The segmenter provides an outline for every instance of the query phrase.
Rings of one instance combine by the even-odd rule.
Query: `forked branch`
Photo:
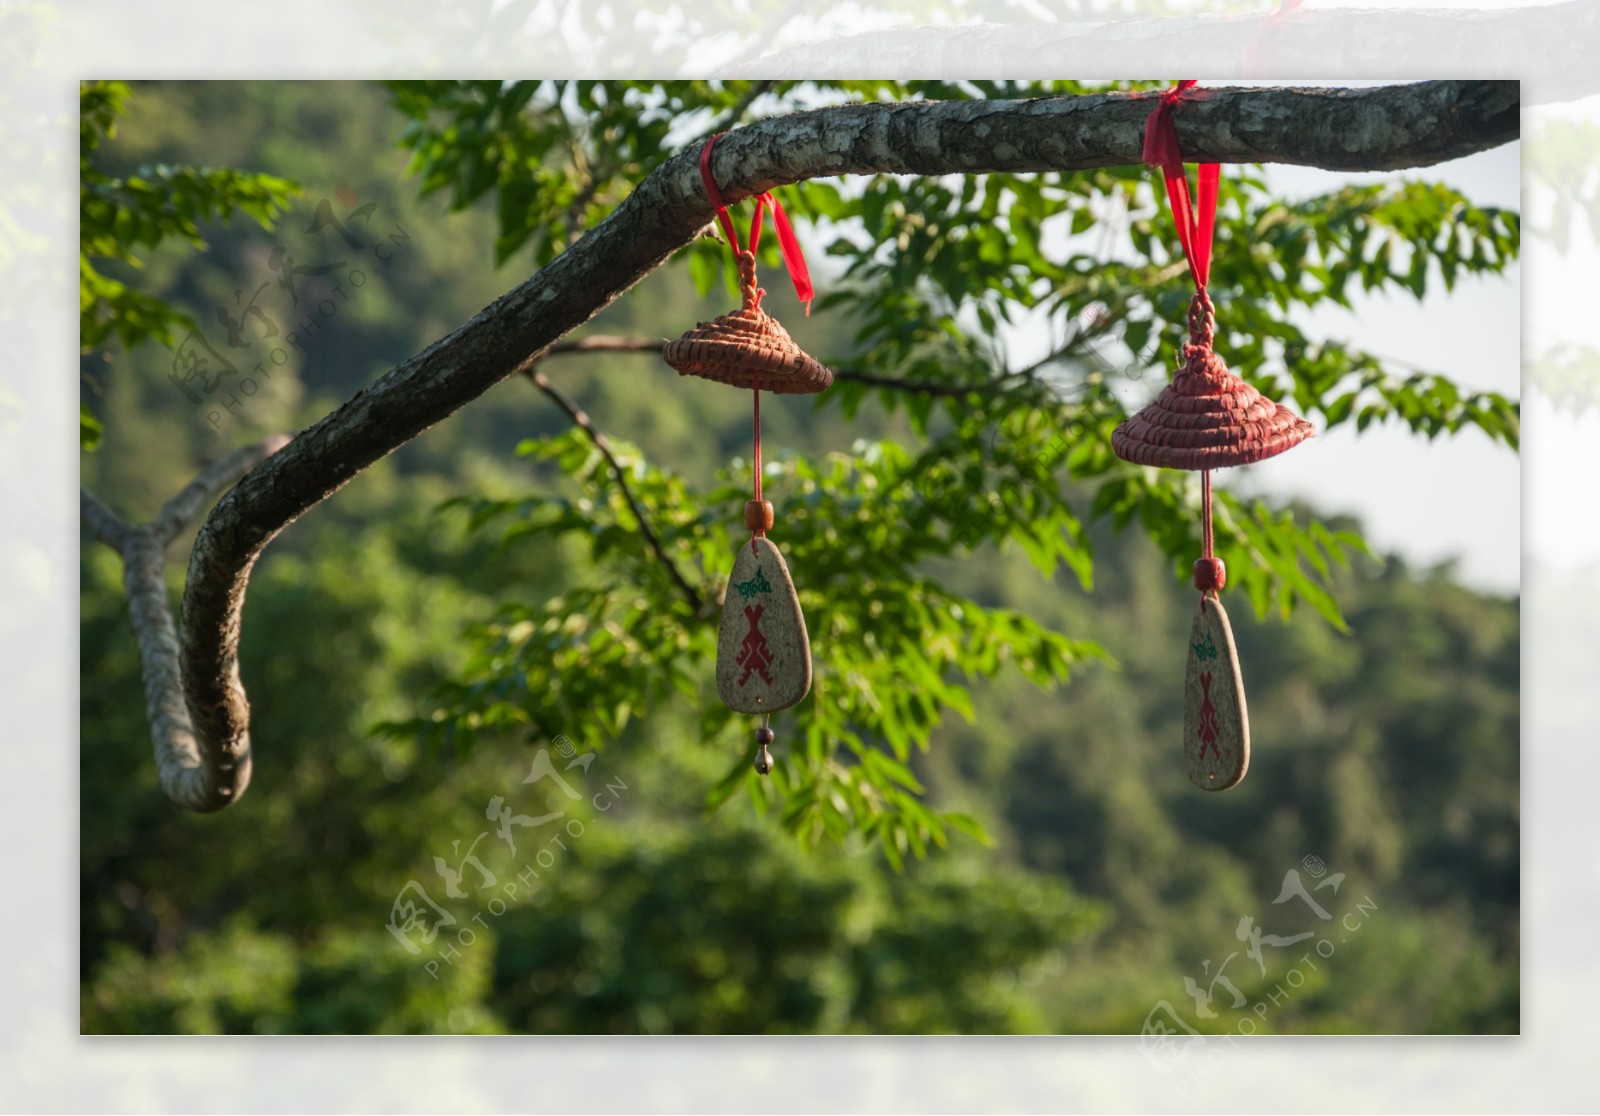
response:
[[[238,749],[203,748],[196,738],[181,683],[179,642],[165,582],[166,548],[201,509],[254,467],[290,442],[288,435],[276,435],[239,450],[204,469],[147,523],[133,526],[120,518],[87,488],[80,491],[81,518],[96,538],[118,552],[124,562],[124,588],[138,652],[160,786],[179,807],[199,811],[216,810],[233,802],[249,782],[251,761],[247,734]],[[235,660],[232,684],[243,694]]]

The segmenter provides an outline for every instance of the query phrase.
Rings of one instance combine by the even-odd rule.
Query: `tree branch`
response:
[[[249,706],[236,674],[240,621],[250,570],[264,547],[291,522],[377,460],[510,376],[530,368],[560,338],[592,317],[687,243],[711,220],[694,150],[681,153],[653,171],[615,211],[560,257],[447,336],[388,372],[247,475],[213,510],[194,543],[183,602],[182,675],[189,713],[207,771],[248,771]],[[930,102],[854,104],[799,113],[733,130],[715,148],[712,170],[729,204],[778,186],[814,177],[874,173],[931,174],[1064,171],[1140,163],[1143,128],[1155,95],[1108,94],[1014,102]],[[1483,150],[1517,137],[1520,99],[1516,82],[1445,81],[1360,89],[1206,89],[1186,96],[1175,115],[1179,140],[1191,161],[1282,162],[1348,171],[1422,166]],[[243,781],[213,784],[194,808],[215,809],[236,800]]]
[[[97,539],[120,554],[125,548],[132,527],[114,513],[94,494],[86,488],[80,490],[80,518]]]
[[[162,546],[169,544],[189,521],[208,503],[258,465],[292,441],[288,435],[278,434],[241,448],[227,457],[209,465],[165,505],[149,526]]]
[[[637,500],[625,472],[605,437],[592,423],[587,414],[552,384],[541,372],[531,370],[526,374],[533,385],[551,399],[588,438],[605,459],[650,548],[666,569],[693,611],[698,615],[704,607],[704,601],[699,592],[684,576],[666,551],[658,535]],[[603,351],[598,346],[580,349],[569,348],[565,351]]]
[[[966,384],[950,382],[909,380],[846,369],[834,369],[834,380],[854,382],[870,386],[941,398],[952,398],[963,399],[974,394],[982,395],[994,393],[998,385],[994,383],[986,384]]]
[[[550,346],[545,353],[546,357],[570,354],[598,352],[623,353],[661,353],[667,342],[658,339],[640,338],[617,335],[589,335],[584,337],[562,341]]]
[[[276,435],[237,451],[203,470],[150,523],[134,526],[118,518],[92,491],[80,489],[81,518],[96,538],[118,552],[124,563],[124,588],[139,657],[160,786],[180,808],[203,811],[217,809],[236,799],[248,783],[251,770],[247,736],[244,747],[233,754],[200,746],[195,737],[182,686],[179,644],[165,582],[165,549],[181,529],[211,500],[259,463],[291,441],[287,435]],[[235,662],[232,685],[241,689]]]

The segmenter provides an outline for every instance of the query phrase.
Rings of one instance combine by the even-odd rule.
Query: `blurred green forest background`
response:
[[[1087,662],[1047,693],[1012,670],[974,686],[972,723],[947,718],[910,764],[931,805],[979,818],[993,845],[963,835],[898,869],[862,839],[805,847],[756,798],[737,793],[708,810],[707,792],[749,759],[747,736],[704,741],[697,703],[679,695],[605,739],[507,732],[460,751],[400,730],[473,653],[464,631],[507,605],[570,591],[583,550],[555,536],[505,546],[445,501],[464,496],[515,500],[537,484],[584,490],[515,448],[568,430],[566,416],[518,377],[379,463],[273,543],[252,578],[242,650],[257,752],[253,785],[240,806],[210,817],[176,811],[158,790],[116,555],[86,538],[82,547],[81,1008],[84,1032],[1133,1032],[1165,1000],[1196,1030],[1233,1033],[1246,1016],[1260,1032],[1516,1032],[1519,1018],[1519,601],[1469,591],[1446,568],[1415,570],[1393,556],[1361,557],[1330,575],[1348,635],[1307,609],[1260,620],[1242,597],[1233,611],[1256,745],[1247,781],[1223,796],[1195,792],[1181,770],[1181,653],[1195,598],[1147,536],[1093,521],[1094,590],[1063,570],[1046,579],[1013,547],[934,562],[939,579],[967,597],[1102,645],[1114,662]],[[83,395],[107,433],[82,459],[83,483],[131,518],[146,519],[204,462],[256,436],[300,428],[474,314],[522,277],[523,256],[495,268],[496,212],[487,201],[453,213],[442,195],[421,199],[389,90],[364,84],[138,84],[118,133],[94,158],[110,174],[148,164],[187,163],[266,170],[305,187],[272,235],[243,220],[205,226],[209,249],[165,245],[130,281],[192,312],[215,337],[214,306],[231,308],[262,361],[265,325],[239,313],[258,289],[282,331],[320,295],[338,306],[238,410],[214,422],[167,378],[173,356],[158,343],[86,353]],[[652,354],[553,358],[542,369],[607,432],[679,474],[707,483],[749,449],[748,398],[671,372]],[[275,240],[315,265],[338,253],[336,239],[303,231],[342,186],[376,207],[353,234],[406,233],[360,288],[333,295],[327,277],[306,276],[302,310],[291,312],[268,261]],[[767,443],[818,460],[863,438],[916,441],[906,417],[866,400],[851,419],[788,397],[762,409]],[[602,314],[592,330],[663,338],[729,307],[722,289],[702,298],[677,260]],[[387,928],[398,893],[413,879],[455,917],[453,955],[408,951]],[[476,852],[501,889],[447,899],[435,857],[455,866],[483,830]],[[1242,918],[1270,936],[1314,931],[1336,947],[1283,983],[1316,938],[1247,957]],[[801,318],[788,301],[773,308],[804,346],[826,357],[844,310]],[[567,746],[594,760],[564,772],[583,797],[523,781],[541,747],[563,766]],[[521,833],[516,857],[493,835],[495,798],[522,816],[566,815]],[[1309,887],[1342,872],[1342,886],[1310,892],[1332,920],[1278,897],[1291,870]],[[791,476],[769,487],[782,524]],[[1208,1020],[1184,987],[1214,991]],[[181,592],[183,553],[169,575]]]

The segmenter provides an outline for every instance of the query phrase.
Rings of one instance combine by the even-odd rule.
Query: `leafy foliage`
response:
[[[1180,344],[1190,281],[1146,169],[1127,167],[1085,173],[811,180],[793,189],[840,268],[818,305],[850,320],[854,335],[823,356],[854,374],[821,399],[853,416],[869,397],[925,440],[921,451],[875,442],[818,462],[793,456],[767,479],[786,483],[781,537],[797,570],[820,657],[814,697],[801,707],[799,737],[768,783],[736,764],[709,794],[716,806],[742,787],[808,840],[872,834],[894,864],[944,842],[947,822],[921,804],[921,784],[907,764],[948,712],[973,716],[966,682],[1010,662],[1047,689],[1100,648],[944,590],[924,565],[991,547],[1020,549],[1046,578],[1064,566],[1089,590],[1095,569],[1086,523],[1102,516],[1155,538],[1181,577],[1198,551],[1198,479],[1121,462],[1109,450],[1110,431],[1126,416],[1127,386]],[[1519,439],[1519,405],[1495,393],[1466,391],[1437,373],[1393,373],[1379,358],[1336,340],[1308,338],[1290,312],[1329,303],[1349,308],[1352,289],[1425,294],[1431,283],[1504,270],[1519,251],[1518,215],[1474,206],[1446,186],[1404,181],[1342,189],[1292,205],[1272,197],[1257,174],[1224,177],[1211,290],[1225,331],[1218,345],[1255,384],[1335,426],[1396,420],[1429,437],[1473,426],[1514,449]],[[914,97],[1020,97],[1083,92],[1079,83],[720,83],[484,82],[401,84],[392,88],[424,192],[451,190],[456,208],[495,195],[501,261],[527,243],[537,264],[551,259],[678,146],[744,115],[814,104]],[[543,604],[516,605],[473,634],[479,655],[416,728],[456,744],[489,727],[551,733],[565,724],[612,736],[675,690],[703,704],[702,738],[712,740],[732,721],[703,691],[715,640],[643,548],[619,492],[604,495],[470,503],[474,526],[505,519],[507,542],[533,533],[580,540],[573,562],[602,576]],[[1258,613],[1304,603],[1343,629],[1330,578],[1365,546],[1359,536],[1220,493],[1217,548]],[[676,556],[715,595],[743,491],[732,475],[705,492],[632,461],[637,498]],[[610,485],[598,456],[575,434],[523,447],[592,490]],[[686,253],[702,294],[728,274],[720,245],[706,241]],[[1054,339],[1045,359],[1022,363],[1008,353],[1008,330],[1026,323]]]
[[[946,841],[947,824],[983,838],[973,818],[930,812],[908,763],[914,750],[925,751],[946,710],[974,716],[964,679],[991,676],[1009,662],[1042,687],[1065,679],[1072,664],[1104,654],[1094,644],[1067,638],[1016,612],[984,607],[915,572],[922,558],[951,552],[952,542],[925,513],[917,524],[901,517],[911,456],[893,443],[875,443],[817,466],[795,457],[770,469],[770,480],[790,487],[785,520],[796,527],[789,560],[812,575],[802,579],[801,597],[814,637],[834,650],[816,665],[815,696],[805,707],[802,736],[768,781],[756,777],[743,753],[711,793],[708,805],[717,807],[743,786],[761,810],[777,805],[787,827],[813,842],[860,832],[880,840],[892,863]],[[637,524],[623,495],[613,483],[598,504],[584,497],[530,497],[521,501],[461,501],[476,528],[509,517],[506,544],[546,537],[577,542],[571,565],[595,575],[539,604],[513,604],[471,632],[475,653],[462,678],[438,690],[439,708],[428,718],[385,728],[395,735],[421,731],[434,746],[469,746],[483,730],[513,728],[541,737],[576,731],[587,737],[614,737],[677,690],[700,708],[700,738],[720,741],[748,729],[708,693],[716,631],[669,583],[659,561],[637,545]],[[635,498],[655,524],[671,554],[713,596],[732,540],[722,528],[747,497],[733,480],[705,495],[704,507],[681,480],[649,469],[623,446]],[[577,430],[523,447],[524,455],[550,460],[585,487],[597,483],[607,466]]]
[[[408,118],[400,142],[414,152],[413,166],[425,195],[448,189],[453,209],[463,209],[493,191],[501,230],[494,246],[498,265],[526,246],[540,266],[570,245],[581,230],[614,207],[659,160],[683,116],[731,105],[729,96],[705,82],[645,83],[566,81],[391,82],[395,107]]]
[[[843,373],[813,412],[793,399],[764,404],[771,494],[817,647],[814,695],[779,721],[778,772],[764,781],[749,772],[749,734],[710,691],[713,618],[747,491],[748,398],[712,386],[645,392],[637,357],[588,356],[572,391],[609,432],[635,499],[706,608],[696,609],[642,539],[634,513],[592,447],[520,380],[383,462],[272,545],[253,579],[244,664],[260,757],[249,799],[217,817],[176,814],[154,788],[137,664],[109,551],[84,547],[82,1024],[85,1031],[1138,1031],[1148,1010],[1235,947],[1239,916],[1263,911],[1295,856],[1315,851],[1381,904],[1377,920],[1261,1027],[1279,1032],[1516,1030],[1518,607],[1368,553],[1356,523],[1219,491],[1216,526],[1231,590],[1264,614],[1306,605],[1329,623],[1265,623],[1235,611],[1259,748],[1250,779],[1223,804],[1196,801],[1171,759],[1181,713],[1173,639],[1193,607],[1186,574],[1198,546],[1198,479],[1119,462],[1108,433],[1165,376],[1188,291],[1144,170],[1094,174],[804,183],[785,192],[831,301],[808,321],[768,298],[800,341]],[[272,150],[297,180],[343,181],[313,145],[281,147],[281,121],[324,111],[337,158],[388,171],[380,146],[404,123],[420,175],[471,139],[490,182],[447,219],[464,162],[435,185],[416,238],[427,266],[370,288],[367,325],[331,365],[284,369],[317,390],[287,421],[309,423],[371,372],[425,345],[505,287],[488,258],[544,260],[604,214],[640,172],[710,128],[832,99],[1049,93],[1074,86],[872,83],[603,87],[538,84],[519,113],[495,109],[475,131],[451,128],[521,85],[260,86],[227,111],[183,85],[139,90],[211,135],[246,133],[227,161],[250,165]],[[1516,405],[1464,404],[1473,393],[1312,335],[1298,311],[1338,300],[1309,267],[1410,296],[1412,237],[1428,260],[1427,297],[1442,287],[1447,232],[1457,276],[1499,270],[1517,251],[1514,215],[1476,216],[1429,186],[1407,182],[1285,206],[1230,170],[1215,291],[1231,364],[1270,389],[1311,392],[1318,423],[1392,421],[1427,435],[1475,426],[1514,446]],[[434,979],[384,928],[398,889],[415,878],[441,897],[433,860],[485,828],[484,801],[515,796],[531,753],[562,732],[635,790],[605,815],[576,803],[586,835]],[[162,498],[189,473],[177,401],[118,387],[103,403],[111,444],[84,464],[88,481],[120,507]],[[653,337],[725,298],[726,250],[703,241],[608,311],[598,328]],[[587,172],[561,141],[540,156],[531,206],[502,205],[504,183],[535,175],[523,146],[570,127]],[[96,165],[192,164],[129,127]],[[1299,274],[1227,266],[1261,236],[1303,252]],[[155,266],[140,288],[180,309],[193,272]],[[682,115],[662,134],[632,123],[669,94]],[[1047,359],[1020,350],[1008,323],[1049,332]],[[217,237],[224,270],[245,268],[252,245]],[[1288,364],[1286,339],[1318,355],[1309,372]],[[504,879],[523,866],[485,855]]]
[[[639,847],[616,841],[586,844],[578,854],[586,871],[572,873],[502,928],[494,995],[514,1029],[536,1033],[1016,1033],[1045,1029],[1045,1017],[1026,990],[1039,984],[1041,966],[1063,938],[1075,939],[1098,920],[1100,911],[1043,879],[1020,888],[1008,877],[986,878],[977,862],[942,860],[888,880],[858,861],[810,858],[754,832],[710,833],[702,830]],[[742,936],[727,935],[730,924],[747,928]],[[719,886],[736,873],[737,888]]]
[[[200,227],[203,221],[227,221],[237,210],[267,230],[299,188],[293,182],[276,176],[224,168],[159,165],[141,168],[134,176],[113,177],[100,170],[93,157],[104,142],[115,135],[117,118],[124,110],[130,92],[126,82],[87,81],[80,84],[80,348],[85,353],[100,347],[114,336],[128,350],[150,338],[171,345],[175,331],[195,328],[194,319],[164,300],[141,291],[113,275],[142,267],[140,253],[155,249],[169,239],[181,239],[201,248],[207,244]],[[84,405],[80,406],[82,448],[96,449],[102,432],[101,423]]]

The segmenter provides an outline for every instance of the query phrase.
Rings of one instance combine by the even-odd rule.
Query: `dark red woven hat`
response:
[[[1231,372],[1211,348],[1215,328],[1212,304],[1204,294],[1197,294],[1190,305],[1189,322],[1191,340],[1183,346],[1184,365],[1155,401],[1119,425],[1112,434],[1112,448],[1118,456],[1133,463],[1194,471],[1249,464],[1272,457],[1315,435],[1312,425],[1288,409],[1269,399]]]
[[[741,309],[700,324],[663,348],[664,360],[682,374],[689,374],[740,387],[756,386],[776,394],[818,393],[832,384],[833,372],[800,349],[781,325],[759,307],[763,292],[755,286],[755,259],[750,251],[740,251],[737,255],[743,304]]]

